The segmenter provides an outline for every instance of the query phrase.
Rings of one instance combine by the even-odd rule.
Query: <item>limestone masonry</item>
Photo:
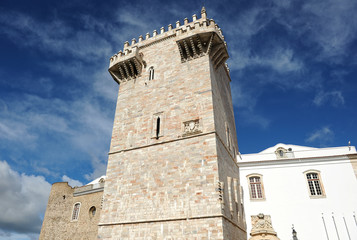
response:
[[[124,49],[110,58],[109,71],[115,81],[120,83],[106,175],[103,193],[91,185],[83,186],[92,188],[79,197],[72,196],[63,200],[62,191],[66,191],[67,195],[76,190],[59,183],[53,185],[41,233],[40,239],[229,239],[242,240],[247,238],[243,203],[236,156],[238,152],[236,132],[231,95],[229,70],[225,62],[229,57],[222,32],[215,22],[207,17],[204,7],[199,20],[195,14],[191,23],[186,17],[182,26],[178,20],[175,28],[169,24],[167,31],[163,28],[153,33],[124,44]],[[96,206],[97,212],[93,216],[90,206]],[[80,203],[79,215],[76,219],[78,203]]]

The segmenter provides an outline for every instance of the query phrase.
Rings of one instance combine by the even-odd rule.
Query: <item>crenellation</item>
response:
[[[177,28],[176,31],[177,36],[181,35],[183,33],[183,29],[181,28]]]
[[[203,6],[201,12],[201,17],[202,19],[206,19],[207,18],[207,14],[205,9]]]
[[[204,6],[201,11],[201,19],[197,19],[197,15],[195,13],[192,17],[193,21],[189,22],[188,18],[185,18],[182,26],[178,20],[176,23],[176,29],[170,24],[168,25],[168,29],[165,33],[165,28],[161,27],[159,32],[156,30],[153,31],[153,35],[154,36],[150,37],[150,33],[146,33],[145,39],[140,35],[138,42],[134,39],[132,41],[130,47],[128,40],[124,44],[124,55],[127,55],[131,53],[130,48],[138,47],[140,49],[152,44],[156,41],[162,41],[176,36],[185,35],[196,34],[201,32],[206,31],[207,28],[217,33],[223,41],[225,46],[224,37],[222,31],[213,19],[207,19],[207,14]],[[117,54],[110,58],[110,62],[112,63],[114,62],[119,64],[120,60],[125,61],[119,58],[123,55]],[[200,56],[202,56],[202,44],[198,43],[197,47],[200,52]],[[208,53],[212,49],[208,48]],[[197,56],[194,52],[192,56]],[[112,66],[112,64],[109,65]]]
[[[224,38],[224,36],[223,36],[221,28],[218,27],[218,32],[221,36],[223,40]],[[218,25],[217,24],[217,26],[218,26]]]
[[[229,63],[225,63],[225,67],[229,74],[230,70],[228,64]]]
[[[202,27],[203,29],[207,29],[208,25],[209,25],[209,21],[206,20],[208,19],[203,19],[202,22]]]
[[[130,51],[127,47],[125,50],[124,48],[124,55],[128,55]]]
[[[129,42],[127,40],[124,44],[124,49],[128,48],[129,46]]]
[[[136,39],[134,37],[131,41],[131,42],[132,47],[135,43],[136,45]]]

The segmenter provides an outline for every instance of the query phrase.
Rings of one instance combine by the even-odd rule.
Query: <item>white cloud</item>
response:
[[[11,168],[6,161],[0,161],[0,200],[1,204],[0,225],[0,238],[3,236],[8,236],[8,239],[14,238],[14,233],[18,234],[23,233],[33,240],[33,234],[38,234],[41,228],[42,222],[41,216],[45,211],[51,187],[51,184],[48,183],[43,176],[37,176],[21,174],[11,169]]]
[[[62,176],[62,181],[67,182],[68,182],[69,185],[73,187],[77,187],[84,186],[82,185],[84,184],[79,181],[71,178],[65,175]]]
[[[38,240],[39,238],[39,234],[34,234],[28,233],[30,234],[25,234],[13,233],[5,232],[0,229],[0,240]]]
[[[345,101],[341,91],[332,91],[328,92],[320,91],[315,97],[313,101],[313,102],[316,106],[320,106],[324,104],[329,103],[333,106],[337,107],[338,106],[344,105]]]
[[[86,61],[96,59],[99,57],[108,56],[112,53],[112,49],[110,43],[101,35],[91,31],[81,30],[76,30],[70,27],[64,22],[57,19],[47,22],[40,22],[30,16],[15,12],[7,12],[1,11],[0,18],[0,22],[2,26],[0,33],[3,33],[16,42],[27,46],[34,47],[40,50],[64,56],[72,55],[72,56]],[[26,38],[26,42],[22,40]]]
[[[107,162],[105,161],[100,161],[102,160],[94,156],[92,158],[92,162],[93,172],[85,175],[85,177],[88,181],[92,181],[97,178],[101,176],[105,175],[107,167]]]
[[[314,143],[319,143],[320,145],[324,145],[332,141],[334,137],[334,133],[329,127],[325,126],[320,129],[316,130],[310,134],[310,135],[306,140],[306,142],[311,143],[316,142]]]
[[[80,97],[76,99],[67,100],[48,98],[44,98],[34,95],[25,95],[20,99],[11,99],[6,106],[3,111],[0,111],[0,143],[2,147],[21,143],[21,146],[36,151],[36,149],[45,145],[53,146],[51,151],[63,151],[63,148],[72,145],[66,150],[70,156],[73,149],[82,155],[88,157],[87,161],[91,161],[92,166],[87,165],[88,172],[75,177],[80,178],[85,177],[90,180],[105,174],[107,155],[109,147],[113,121],[113,117],[115,105],[113,100],[112,108],[108,109],[108,104],[101,105],[98,99],[85,96]],[[57,178],[63,176],[67,171],[65,167],[58,170],[58,160],[61,159],[61,164],[65,166],[65,161],[69,162],[65,154],[62,156],[52,156],[51,153],[41,153],[43,155],[32,157],[26,163],[27,166],[32,168],[36,172]],[[23,153],[16,151],[16,156]],[[16,150],[10,147],[11,152]],[[47,158],[44,154],[49,154]],[[47,138],[52,135],[55,137]]]
[[[238,56],[234,56],[237,60],[238,58],[237,62],[233,62],[233,69],[242,69],[248,67],[258,67],[256,66],[264,67],[268,67],[280,73],[286,73],[295,72],[303,70],[304,66],[303,62],[301,60],[294,56],[294,51],[288,48],[284,48],[277,46],[273,49],[269,49],[269,52],[264,54],[258,55],[253,55],[247,51],[240,52]]]
[[[353,0],[345,0],[337,1],[333,0],[319,1],[313,0],[305,3],[302,10],[303,10],[304,14],[308,14],[309,19],[304,30],[309,32],[309,35],[312,37],[311,40],[320,45],[322,50],[321,56],[326,60],[328,58],[333,62],[337,60],[336,58],[343,56],[348,52],[348,44],[356,38],[357,32],[357,20],[355,16],[355,12],[357,7],[357,2]]]
[[[264,129],[268,128],[270,124],[271,121],[267,118],[266,117],[259,114],[254,111],[246,110],[244,110],[240,112],[241,118],[244,122],[245,124],[250,125],[256,125]]]

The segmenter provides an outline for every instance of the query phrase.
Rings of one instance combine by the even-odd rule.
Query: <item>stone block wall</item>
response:
[[[193,236],[204,239],[209,235],[213,239],[232,239],[231,236],[236,236],[240,239],[245,239],[244,215],[240,214],[239,175],[235,157],[238,150],[230,89],[229,74],[224,64],[219,66],[213,64],[209,54],[197,56],[186,60],[182,60],[177,41],[191,37],[187,31],[178,35],[168,34],[158,40],[154,37],[144,44],[138,44],[135,53],[140,55],[144,64],[140,75],[134,78],[124,80],[120,83],[104,192],[104,204],[99,226],[98,239],[145,239],[149,236],[154,239],[187,239]],[[203,228],[206,222],[216,227],[212,231]],[[203,29],[191,29],[191,34],[199,33]],[[154,78],[150,79],[150,70],[154,68]],[[160,129],[157,133],[157,120],[159,116]],[[225,185],[221,193],[220,182]]]
[[[90,240],[97,238],[99,217],[101,212],[101,204],[103,191],[88,194],[75,197],[73,195],[75,188],[70,187],[67,182],[53,183],[42,227],[39,239],[42,240]],[[75,203],[81,203],[78,220],[72,221],[73,207]],[[96,209],[95,216],[90,212],[90,208],[94,206]]]

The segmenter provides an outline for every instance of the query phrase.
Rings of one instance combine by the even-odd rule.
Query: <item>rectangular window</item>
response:
[[[76,203],[73,208],[72,219],[72,221],[77,220],[78,220],[80,208],[80,203]]]
[[[248,179],[249,180],[250,194],[251,199],[264,199],[264,193],[262,183],[261,176],[249,176]]]
[[[309,188],[310,195],[313,196],[322,196],[324,195],[323,192],[320,181],[319,176],[320,175],[316,172],[309,172],[311,173],[307,173],[306,176]]]
[[[231,135],[229,127],[226,121],[226,136],[227,146],[228,150],[231,150]]]

